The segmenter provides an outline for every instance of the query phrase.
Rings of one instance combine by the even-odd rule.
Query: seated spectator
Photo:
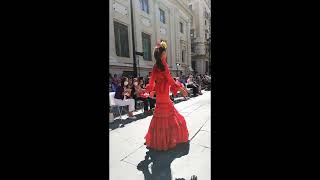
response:
[[[146,85],[144,83],[143,77],[139,77],[138,79],[139,85],[142,86],[140,87],[144,89]]]
[[[109,92],[114,92],[112,88],[112,83],[109,82],[108,85],[109,83]]]
[[[110,84],[113,80],[113,78],[110,72],[109,75],[109,82]]]
[[[115,92],[118,86],[117,82],[112,82],[110,83],[111,87],[111,92]]]
[[[187,81],[187,88],[192,88],[193,90],[193,95],[196,96],[199,94],[201,95],[202,94],[199,90],[199,88],[197,84],[193,81],[193,77],[194,76],[190,75]]]
[[[172,102],[174,102],[174,94],[172,92],[170,96],[169,96]],[[177,81],[175,77],[173,78],[175,82]]]
[[[121,81],[121,86],[118,86],[115,92],[115,104],[119,106],[129,106],[129,110],[128,114],[129,118],[133,119],[137,119],[135,118],[137,117],[133,116],[133,112],[135,109],[135,101],[134,99],[130,99],[131,95],[130,96],[131,91],[129,91],[128,86],[128,78],[124,77]]]
[[[150,96],[143,94],[146,92],[145,89],[141,88],[139,81],[138,83],[138,78],[134,78],[134,85],[133,89],[135,101],[139,100],[143,101],[144,105],[144,113],[147,114],[151,112],[151,111],[155,106],[155,100],[150,98],[148,97]],[[135,105],[136,107],[136,102]],[[150,110],[149,108],[150,105]]]
[[[176,83],[180,84],[184,87],[186,86],[181,82],[180,77],[176,77],[176,78],[173,79],[177,82]]]
[[[198,75],[195,80],[195,83],[198,85],[199,89],[200,93],[201,91],[203,86],[202,85],[202,81],[200,77],[200,75]]]
[[[131,88],[129,89],[133,88],[133,78],[129,77],[131,78],[128,78],[128,88]]]
[[[120,79],[117,77],[117,74],[114,74],[114,78],[113,76],[112,81],[116,82],[117,81]]]
[[[203,83],[206,88],[206,90],[210,90],[211,88],[211,78],[208,77],[210,76],[203,75],[202,80]]]
[[[178,78],[179,82],[181,82],[185,87],[186,85],[186,79],[185,75],[181,75],[179,79]]]
[[[149,84],[149,81],[151,76],[151,72],[149,72],[145,80],[145,83],[143,84]]]
[[[150,99],[153,104],[156,104],[156,93],[154,89],[152,92],[151,91],[148,98]],[[153,106],[152,110],[154,110],[154,107],[156,106]],[[156,83],[157,83],[156,79],[155,82]],[[144,85],[147,86],[147,85],[148,84]]]
[[[176,79],[176,83],[182,86],[182,88],[186,91],[184,92],[188,92],[188,90],[187,90],[185,85],[182,83],[181,82],[179,77],[174,78]],[[183,96],[186,101],[187,97],[185,96]],[[181,90],[180,93],[182,93]]]

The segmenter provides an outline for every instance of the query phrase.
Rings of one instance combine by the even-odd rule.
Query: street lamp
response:
[[[180,64],[178,63],[176,63],[177,71],[177,77],[179,77],[178,72],[178,66],[180,66]]]
[[[137,77],[137,69],[136,56],[135,52],[136,52],[135,48],[134,27],[133,9],[132,4],[133,4],[132,0],[130,0],[130,5],[131,17],[132,37],[132,41],[133,57],[133,64],[134,76]]]

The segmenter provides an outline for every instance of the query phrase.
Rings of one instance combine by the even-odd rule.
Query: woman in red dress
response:
[[[145,137],[147,147],[156,150],[167,150],[173,148],[180,143],[188,142],[188,137],[189,135],[185,119],[175,108],[169,96],[169,91],[176,95],[179,89],[183,94],[183,96],[187,96],[187,92],[181,85],[176,83],[171,76],[168,66],[167,61],[166,50],[167,46],[165,42],[162,41],[161,43],[158,42],[155,48],[154,52],[154,56],[156,60],[156,63],[153,67],[152,74],[149,83],[146,87],[146,91],[149,92],[151,97],[153,96],[152,94],[155,90],[156,96],[156,105],[154,113],[147,133]]]

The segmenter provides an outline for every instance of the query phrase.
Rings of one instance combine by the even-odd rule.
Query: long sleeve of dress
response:
[[[181,84],[175,83],[177,82],[173,79],[169,70],[169,68],[166,62],[166,57],[164,57],[163,62],[163,63],[165,67],[165,75],[169,85],[170,85],[170,90],[175,96],[177,95],[177,91],[182,87]]]

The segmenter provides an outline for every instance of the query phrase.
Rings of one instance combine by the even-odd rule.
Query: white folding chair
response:
[[[116,107],[118,111],[120,116],[120,120],[122,120],[122,116],[121,115],[123,110],[125,106],[120,106],[115,103],[115,97],[114,99],[115,95],[115,92],[110,92],[109,95],[109,100],[110,104],[108,104],[112,107]]]

